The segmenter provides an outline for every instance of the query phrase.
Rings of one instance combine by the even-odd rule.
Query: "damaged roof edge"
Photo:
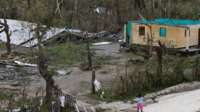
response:
[[[191,25],[200,25],[200,20],[196,20],[182,19],[177,19],[163,18],[159,18],[157,19],[150,19],[152,20],[143,19],[132,21],[133,23],[146,24],[154,24],[163,25],[172,26],[183,27],[187,27]]]

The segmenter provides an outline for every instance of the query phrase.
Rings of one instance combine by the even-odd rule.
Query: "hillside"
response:
[[[139,18],[139,13],[146,18],[150,19],[153,18],[169,18],[192,19],[199,19],[199,8],[200,0],[187,1],[189,0],[125,0],[127,1],[121,0],[106,0],[108,1],[102,0],[65,0],[62,3],[61,12],[65,20],[60,23],[56,25],[58,25],[76,28],[84,30],[87,29],[91,31],[89,32],[94,32],[103,30],[112,31],[116,31],[123,26],[123,24],[129,20],[134,20]],[[1,8],[0,15],[3,15],[6,11],[6,18],[26,20],[26,16],[27,12],[26,8],[34,8],[34,0],[11,0],[7,1],[1,1],[0,4]],[[48,9],[49,12],[54,13],[57,4],[55,0],[44,0],[46,1],[45,5]],[[96,9],[101,9],[101,13],[96,12]],[[9,3],[10,8],[7,9],[6,7]],[[54,15],[59,17],[59,14]],[[94,24],[89,26],[88,24]],[[43,2],[45,1],[40,1]]]
[[[0,112],[137,112],[142,111],[144,105],[144,112],[200,112],[200,46],[200,0],[0,0]]]

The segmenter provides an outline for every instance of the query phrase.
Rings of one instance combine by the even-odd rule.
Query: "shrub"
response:
[[[200,67],[199,58],[191,58],[183,57],[167,56],[167,55],[163,57],[162,70],[162,74],[161,72],[158,76],[158,72],[157,70],[158,64],[156,63],[156,59],[157,58],[153,57],[147,61],[144,65],[132,64],[128,63],[126,66],[127,62],[125,65],[118,66],[121,71],[117,71],[117,76],[114,82],[113,91],[114,95],[120,97],[134,96],[138,94],[139,93],[145,94],[151,92],[153,92],[159,90],[185,82],[195,81],[198,80],[199,75],[199,71],[198,71]],[[192,80],[188,80],[184,75],[184,71],[186,68],[190,68],[194,68],[194,74],[190,76]],[[160,79],[162,84],[161,86],[158,82],[159,78]]]

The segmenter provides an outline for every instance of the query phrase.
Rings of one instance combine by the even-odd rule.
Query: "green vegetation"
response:
[[[0,42],[0,49],[5,49],[5,44],[4,44]]]
[[[94,61],[96,62],[94,62],[96,66],[100,66],[105,64],[109,64],[110,63],[106,60],[109,60],[110,57],[102,56],[95,56],[95,57]]]
[[[0,94],[0,100],[8,100],[12,95],[13,97],[14,93],[6,91],[1,91]]]
[[[87,54],[86,45],[85,43],[81,43],[67,42],[69,43],[65,43],[57,45],[47,48],[47,53],[50,61],[50,65],[55,66],[62,67],[66,65],[72,65],[81,64],[86,65],[88,60],[87,58]],[[98,67],[104,64],[109,63],[105,61],[109,59],[109,57],[95,56],[94,56],[94,52],[92,50],[93,58],[94,65]]]
[[[0,112],[6,112],[8,111],[2,110],[0,108]]]
[[[57,66],[70,65],[77,64],[83,62],[85,59],[86,61],[86,52],[85,48],[86,48],[84,44],[80,43],[65,43],[63,44],[58,45],[48,48],[47,49],[47,53],[48,55],[50,60],[50,64],[54,66],[55,66],[59,65]]]
[[[200,67],[200,57],[196,56],[187,57],[173,56],[165,55],[164,57],[163,55],[162,71],[160,74],[158,70],[158,65],[156,56],[154,56],[148,60],[147,60],[142,64],[135,64],[128,63],[128,65],[126,66],[119,66],[120,71],[115,71],[118,75],[114,80],[113,84],[112,89],[105,90],[104,98],[102,99],[97,96],[93,97],[108,102],[115,100],[122,100],[131,99],[138,95],[138,93],[145,95],[145,94],[161,90],[165,88],[169,87],[186,82],[199,81],[200,79],[200,71],[199,73]]]

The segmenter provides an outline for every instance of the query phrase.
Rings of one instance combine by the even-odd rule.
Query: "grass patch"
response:
[[[5,49],[5,44],[0,42],[0,49]]]
[[[85,50],[86,48],[84,43],[71,43],[70,42],[61,44],[48,48],[47,49],[47,53],[50,60],[50,64],[53,65],[71,65],[83,62],[85,59],[86,61],[86,50]]]
[[[130,100],[135,98],[135,96],[133,95],[129,95],[125,96],[121,95],[123,96],[117,96],[113,95],[113,91],[108,89],[104,89],[103,92],[104,90],[104,94],[102,99],[98,94],[90,94],[91,97],[99,101],[107,102],[120,101],[118,100],[125,101]]]
[[[0,112],[6,112],[8,111],[4,110],[0,109]]]
[[[129,63],[127,70],[127,75],[125,75],[125,72],[121,72],[117,71],[117,74],[121,74],[115,78],[114,81],[112,89],[108,90],[105,90],[105,92],[104,99],[98,98],[98,95],[93,97],[108,102],[112,101],[119,100],[125,100],[123,101],[131,100],[140,93],[143,95],[161,90],[175,85],[187,82],[195,81],[199,81],[200,79],[200,75],[198,71],[195,75],[193,72],[187,75],[186,76],[184,72],[187,68],[193,70],[195,66],[196,68],[200,65],[196,65],[197,63],[197,58],[200,58],[198,57],[184,57],[168,56],[164,56],[163,58],[163,62],[162,75],[161,73],[158,77],[157,65],[158,66],[156,59],[158,59],[156,57],[152,57],[151,59],[144,61],[146,62],[140,65],[130,64]],[[125,71],[125,68],[121,67],[119,71]],[[187,76],[190,75],[189,78]],[[160,77],[161,79],[157,78]]]
[[[8,100],[12,95],[13,97],[14,93],[6,91],[1,91],[0,94],[0,100]]]
[[[109,64],[108,60],[109,62],[108,58],[110,57],[97,56],[96,56],[94,60],[94,62],[95,64],[100,66],[105,64]]]
[[[50,65],[61,67],[67,65],[72,65],[79,64],[88,63],[87,54],[86,44],[84,43],[80,43],[69,42],[61,44],[60,44],[47,48],[47,54],[50,61],[49,62]],[[106,58],[108,57],[94,56],[93,59],[94,64],[99,66],[107,63]],[[95,51],[91,50],[92,54],[94,54],[94,52]]]

